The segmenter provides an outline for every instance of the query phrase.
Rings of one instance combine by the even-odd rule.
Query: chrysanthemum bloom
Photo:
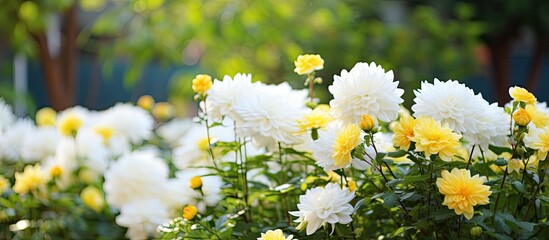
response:
[[[195,206],[191,205],[187,206],[183,209],[183,217],[188,220],[192,220],[196,215],[198,212],[197,208]]]
[[[83,125],[84,121],[78,115],[74,114],[67,114],[60,118],[58,124],[58,129],[61,135],[66,136],[75,136],[81,126]]]
[[[24,171],[15,173],[15,184],[13,187],[14,192],[21,194],[27,193],[34,189],[39,189],[45,186],[49,179],[49,175],[42,170],[39,164],[33,166],[29,165],[25,166]]]
[[[523,88],[517,86],[509,88],[509,93],[513,100],[519,102],[523,102],[527,104],[534,104],[537,100],[535,96],[527,90]]]
[[[360,144],[360,129],[357,125],[353,124],[349,124],[345,126],[338,134],[333,145],[333,152],[332,156],[334,159],[334,165],[340,168],[343,168],[351,164],[351,152],[354,148]]]
[[[539,106],[531,104],[525,106],[525,108],[528,113],[531,117],[531,121],[537,128],[541,128],[547,126],[549,126],[549,115],[544,111],[537,108],[544,108],[546,107],[542,104],[537,104],[541,106]]]
[[[445,196],[444,200],[442,204],[446,206],[450,209],[453,209],[457,215],[464,215],[467,220],[471,219],[474,214],[474,206],[479,205],[484,205],[489,203],[489,196],[493,192],[489,191],[490,187],[482,184],[486,181],[486,177],[480,177],[478,174],[472,177],[469,170],[453,168],[451,172],[444,170],[441,174],[442,178],[437,178],[436,184],[439,189],[439,192]]]
[[[334,75],[334,80],[333,85],[329,86],[329,92],[333,95],[334,99],[330,101],[333,117],[346,123],[352,123],[359,124],[361,120],[362,115],[368,114],[377,121],[378,120],[389,122],[397,118],[400,108],[399,104],[403,102],[402,95],[404,91],[398,88],[398,81],[394,81],[394,76],[392,71],[385,72],[382,67],[377,65],[373,62],[370,64],[359,62],[349,72],[342,69],[341,76]]]
[[[57,114],[55,110],[51,108],[47,107],[45,107],[37,111],[36,116],[36,124],[39,126],[54,126],[56,122],[56,118]]]
[[[461,135],[455,133],[446,125],[443,126],[432,118],[425,117],[416,118],[416,124],[414,128],[414,136],[412,139],[416,144],[416,150],[419,151],[424,152],[427,157],[434,154],[439,154],[440,158],[446,161],[451,161],[453,156],[457,154],[461,145],[459,142]]]
[[[192,81],[192,90],[196,93],[202,95],[203,95],[211,88],[212,84],[212,80],[211,76],[204,74],[198,74]]]
[[[352,221],[351,215],[354,210],[350,202],[354,198],[355,194],[354,192],[350,192],[346,189],[341,189],[337,183],[328,183],[325,188],[319,187],[307,190],[305,194],[300,196],[300,202],[297,206],[300,211],[292,211],[288,213],[299,218],[294,221],[300,223],[296,229],[301,230],[306,226],[306,234],[311,235],[317,231],[323,224],[327,223],[331,224],[333,233],[336,223],[347,224]]]
[[[545,126],[547,127],[539,128],[531,128],[530,127],[529,132],[524,138],[524,142],[527,147],[537,150],[537,154],[539,159],[542,160],[546,159],[547,155],[549,151],[549,126]]]
[[[206,108],[208,116],[215,122],[221,122],[223,117],[228,117],[233,120],[237,120],[237,115],[234,110],[233,107],[238,101],[245,91],[254,91],[255,86],[259,85],[259,83],[252,83],[252,74],[244,74],[238,73],[233,78],[226,75],[222,81],[216,79],[208,93],[208,97],[206,101]]]
[[[154,98],[152,96],[148,95],[144,95],[138,98],[136,105],[146,110],[151,110],[155,102]]]
[[[294,63],[296,68],[294,70],[297,74],[302,75],[308,74],[316,70],[320,70],[323,69],[324,65],[324,61],[319,54],[306,54],[304,55],[299,55],[297,59]]]
[[[7,190],[11,186],[9,180],[5,178],[6,177],[0,175],[0,194],[1,196],[3,192]]]
[[[173,105],[167,102],[160,102],[155,104],[152,110],[152,115],[157,119],[162,120],[166,120],[174,116],[175,112]]]
[[[290,236],[286,237],[285,236],[281,229],[277,229],[275,230],[269,230],[265,233],[261,233],[261,237],[257,238],[257,240],[291,240],[293,239],[293,235],[288,235]]]
[[[519,108],[518,110],[513,113],[513,119],[517,125],[518,124],[520,126],[526,126],[530,123],[531,119],[531,117],[528,112],[528,111],[523,108]]]
[[[366,114],[361,116],[360,127],[361,129],[365,131],[370,131],[374,126],[375,128],[375,121],[370,115]]]
[[[80,195],[80,197],[85,205],[96,212],[101,212],[105,206],[105,202],[102,191],[93,186],[87,186],[87,187],[83,189]]]
[[[298,120],[299,128],[300,126],[300,132],[304,132],[308,130],[315,129],[320,129],[325,127],[329,122],[333,120],[333,119],[330,114],[330,109],[328,105],[318,105],[314,110],[309,113],[304,115],[303,118]]]
[[[408,150],[411,144],[411,142],[414,137],[414,128],[416,124],[416,120],[410,116],[402,116],[398,122],[394,125],[393,130],[394,133],[392,141],[393,145],[400,148],[404,150]]]

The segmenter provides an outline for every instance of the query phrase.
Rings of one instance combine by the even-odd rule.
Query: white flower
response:
[[[20,154],[23,159],[27,162],[36,161],[41,161],[54,156],[56,151],[57,145],[60,139],[59,135],[55,128],[51,127],[37,127],[32,133],[29,137],[25,137],[24,141],[23,141]]]
[[[342,70],[341,76],[334,75],[334,80],[333,85],[329,86],[329,92],[333,95],[334,99],[330,101],[330,104],[334,118],[341,120],[345,123],[360,123],[362,115],[367,114],[371,116],[377,121],[378,119],[382,121],[389,122],[397,118],[400,109],[399,104],[404,101],[401,97],[404,92],[402,89],[397,88],[398,82],[393,82],[394,76],[392,71],[385,72],[382,67],[377,65],[373,62],[369,65],[366,63],[358,62],[350,71]]]
[[[154,122],[153,118],[146,111],[139,107],[128,104],[119,103],[103,112],[103,115],[101,119],[101,123],[114,128],[115,134],[119,134],[124,137],[130,142],[134,144],[138,144],[150,138],[152,134],[152,130]]]
[[[488,149],[488,145],[492,145],[501,146],[507,144],[506,136],[509,132],[510,115],[506,114],[503,108],[499,107],[496,102],[492,104],[482,104],[482,111],[475,117],[481,122],[477,126],[476,132],[468,132],[463,134],[464,139],[471,145],[479,145],[484,151]]]
[[[115,221],[118,225],[129,228],[126,235],[129,239],[136,240],[148,239],[150,235],[154,235],[158,226],[169,221],[171,217],[167,208],[162,203],[162,202],[155,198],[149,198],[145,199],[137,199],[125,204],[121,207],[120,215],[116,217]]]
[[[184,119],[173,119],[159,127],[156,131],[160,137],[162,137],[170,146],[174,147],[179,145],[179,141],[191,128],[194,124],[191,119],[186,118]]]
[[[14,114],[13,113],[11,106],[5,103],[5,102],[1,97],[0,100],[0,133],[3,131],[14,122],[16,118]]]
[[[22,149],[23,144],[27,138],[32,137],[33,134],[36,128],[31,120],[27,119],[18,120],[6,130],[0,138],[0,159],[4,159],[12,161],[17,161],[21,158],[20,153],[23,151],[33,151],[33,149]]]
[[[170,194],[172,198],[172,205],[177,206],[188,205],[192,205],[196,206],[199,212],[204,213],[207,206],[216,206],[223,198],[221,191],[223,184],[221,177],[214,175],[209,175],[211,172],[205,169],[188,169],[176,173],[176,179],[170,179]],[[204,195],[202,196],[199,191],[195,190],[190,187],[190,179],[196,176],[201,176],[202,184],[201,190]]]
[[[293,90],[286,82],[277,86],[269,85],[259,85],[252,91],[244,91],[233,108],[237,115],[234,120],[236,120],[237,134],[243,137],[251,137],[253,145],[259,148],[263,147],[276,148],[277,142],[291,145],[300,143],[300,138],[296,134],[299,130],[297,120],[301,118],[304,114],[306,109],[303,104],[307,95],[306,91],[299,91]]]
[[[450,80],[445,82],[442,82],[435,78],[434,83],[422,82],[421,89],[414,91],[415,95],[414,104],[411,109],[414,111],[414,117],[425,116],[431,117],[443,124],[447,124],[454,131],[461,134],[469,132],[477,133],[477,125],[482,124],[478,114],[483,112],[483,104],[488,103],[479,95],[475,95],[473,90],[458,82]]]
[[[235,115],[233,107],[237,102],[241,95],[246,91],[254,91],[254,86],[258,85],[251,82],[252,74],[244,74],[238,73],[232,78],[229,76],[224,76],[223,81],[215,80],[208,92],[207,105],[207,114],[214,122],[221,122],[222,118],[225,116],[229,117],[235,120]]]
[[[299,210],[290,212],[291,215],[298,217],[294,222],[298,222],[300,223],[297,229],[302,229],[306,224],[306,234],[311,235],[325,223],[331,224],[333,233],[336,223],[347,224],[352,221],[351,215],[354,210],[350,202],[355,197],[355,192],[349,192],[347,188],[341,189],[337,183],[328,183],[325,188],[319,187],[307,190],[305,194],[300,196],[300,202],[297,206]]]
[[[325,129],[319,131],[319,138],[313,142],[313,156],[318,166],[323,167],[324,171],[329,171],[341,168],[335,165],[334,152],[333,153],[334,144],[338,135],[344,127],[343,123],[339,121],[334,121],[329,123]],[[363,170],[367,168],[367,163],[359,159],[351,157],[351,165],[359,170]],[[361,134],[359,138],[361,142],[363,138],[363,134]]]
[[[88,168],[94,171],[94,172],[102,174],[106,169],[108,165],[108,159],[107,152],[102,143],[102,139],[88,129],[80,130],[75,139],[68,137],[61,138],[57,146],[55,154],[55,159],[56,161],[64,171],[64,174],[69,174],[81,166]]]
[[[135,151],[137,152],[128,153],[124,155],[110,166],[105,173],[104,189],[106,194],[106,200],[111,206],[119,208],[128,203],[136,199],[142,199],[167,195],[165,190],[169,171],[166,163],[151,151]]]

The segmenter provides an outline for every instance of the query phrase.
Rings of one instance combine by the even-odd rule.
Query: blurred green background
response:
[[[516,84],[529,87],[542,101],[549,98],[541,93],[548,91],[549,66],[546,56],[549,31],[549,2],[540,0],[525,1],[509,0],[340,0],[114,0],[0,0],[0,95],[10,103],[15,103],[18,114],[33,113],[37,107],[50,106],[60,110],[77,104],[93,109],[104,109],[119,101],[135,101],[140,95],[149,94],[162,101],[171,100],[183,115],[191,96],[190,82],[197,73],[207,73],[218,79],[240,72],[253,72],[253,79],[275,83],[287,81],[297,88],[302,88],[304,79],[293,73],[293,62],[300,53],[319,53],[325,60],[325,69],[318,73],[324,80],[323,87],[318,87],[316,95],[325,103],[330,97],[326,87],[342,69],[350,69],[358,61],[375,61],[387,70],[392,69],[401,87],[405,89],[405,104],[411,105],[413,97],[412,89],[418,88],[423,80],[433,81],[434,76],[442,80],[457,79],[466,83],[490,101],[508,101],[507,88]]]

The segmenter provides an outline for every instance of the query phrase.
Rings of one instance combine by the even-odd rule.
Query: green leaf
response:
[[[506,147],[502,147],[490,145],[489,148],[489,149],[497,155],[499,155],[505,152],[512,153],[512,150],[511,149]]]
[[[511,229],[509,227],[500,216],[496,215],[494,219],[494,225],[497,233],[498,232],[502,232],[508,235],[509,234],[511,233]]]
[[[528,194],[525,187],[520,181],[516,180],[512,182],[512,184],[516,190],[523,194]]]
[[[388,207],[393,207],[397,205],[398,199],[398,195],[393,192],[386,192],[382,198],[384,202],[384,204]]]
[[[507,164],[507,160],[506,160],[502,158],[498,158],[494,163],[498,166],[506,166]]]
[[[389,152],[388,151],[387,156],[394,158],[399,158],[404,156],[408,153],[407,152],[403,150],[400,150],[398,151],[393,152]]]
[[[354,208],[354,212],[358,212],[357,211],[361,206],[363,206],[366,199],[367,198],[364,198],[360,200],[355,204]]]
[[[497,177],[499,178],[488,181],[485,182],[484,185],[493,185],[500,182],[502,179],[502,177]]]

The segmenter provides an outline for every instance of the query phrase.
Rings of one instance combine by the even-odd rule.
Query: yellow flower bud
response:
[[[66,116],[61,119],[60,120],[58,124],[58,129],[61,135],[66,136],[76,136],[77,133],[79,128],[83,125],[83,120],[78,116],[74,114],[73,114]]]
[[[80,197],[85,205],[96,212],[100,212],[104,209],[105,203],[102,192],[100,190],[93,186],[88,186],[81,191]]]
[[[54,126],[56,121],[56,115],[57,115],[56,111],[51,108],[47,107],[46,107],[37,111],[36,116],[36,124],[39,126]]]
[[[166,102],[160,102],[156,104],[155,104],[152,110],[152,115],[157,119],[162,120],[166,120],[172,117],[173,117],[175,111],[173,106],[170,103]]]
[[[62,173],[62,168],[58,165],[53,166],[50,170],[50,175],[53,177],[59,177]]]
[[[196,176],[190,179],[190,187],[193,189],[200,189],[202,186],[202,180],[200,176]]]
[[[370,115],[366,114],[361,116],[360,128],[365,131],[370,131],[375,125],[375,121]]]
[[[205,95],[205,93],[209,90],[212,85],[212,80],[211,76],[204,74],[199,74],[193,79],[192,84],[192,90],[196,93],[201,95]]]
[[[523,102],[527,104],[532,104],[536,102],[537,100],[535,96],[527,90],[523,88],[515,86],[516,87],[513,87],[509,88],[509,94],[515,101],[520,102],[518,101]]]
[[[324,60],[317,54],[307,54],[303,55],[300,55],[294,63],[296,68],[294,70],[297,74],[302,75],[308,74],[316,70],[320,70],[323,69],[324,65]]]
[[[474,226],[476,227],[472,227],[470,231],[471,236],[476,237],[477,237],[481,236],[483,231],[482,227],[478,226]]]
[[[183,210],[183,217],[187,220],[191,220],[195,217],[198,212],[197,208],[196,207],[192,205],[187,205]]]
[[[517,125],[518,124],[520,126],[525,126],[529,124],[531,120],[531,116],[530,115],[524,108],[520,108],[513,114],[513,118]]]
[[[356,182],[352,180],[349,180],[347,183],[349,192],[355,191],[357,187]]]
[[[152,96],[148,95],[142,95],[137,101],[137,106],[138,106],[146,110],[151,110],[155,102],[154,98]]]

